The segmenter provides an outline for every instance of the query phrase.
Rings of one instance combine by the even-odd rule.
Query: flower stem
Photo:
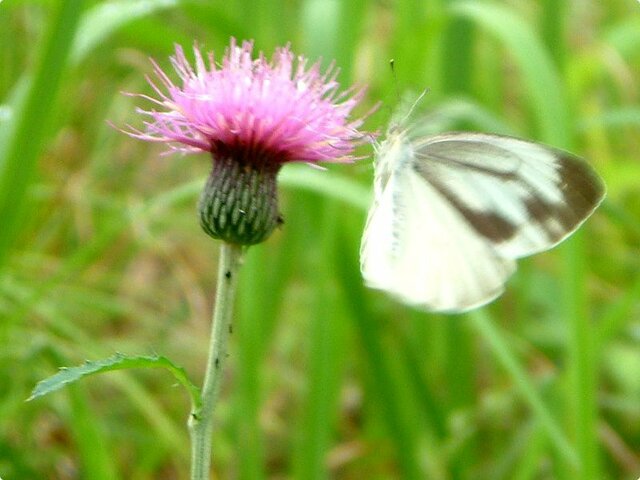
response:
[[[227,340],[230,332],[235,294],[237,283],[237,275],[242,258],[243,246],[222,242],[220,252],[217,289],[212,322],[207,366],[199,405],[194,405],[188,424],[191,438],[191,480],[209,480],[211,458],[214,408],[220,388],[223,368],[226,357]]]

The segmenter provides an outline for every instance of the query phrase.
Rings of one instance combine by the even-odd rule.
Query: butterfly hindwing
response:
[[[464,217],[431,185],[410,169],[402,167],[394,171],[385,182],[381,178],[381,189],[369,214],[361,249],[361,263],[363,275],[370,287],[385,290],[406,303],[431,310],[446,311],[463,311],[483,304],[498,296],[502,292],[505,281],[516,268],[513,260],[501,257],[465,222]],[[385,146],[393,149],[402,148],[404,155],[414,156],[409,144]],[[379,155],[388,154],[383,148]]]

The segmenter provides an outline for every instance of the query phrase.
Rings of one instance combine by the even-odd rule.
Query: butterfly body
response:
[[[564,151],[507,136],[466,132],[455,132],[414,138],[409,131],[394,128],[377,149],[375,161],[374,200],[368,216],[361,248],[361,271],[368,286],[384,290],[408,304],[434,311],[461,312],[486,304],[500,295],[509,276],[516,270],[515,259],[551,248],[575,231],[595,209],[604,196],[604,184],[584,161]]]

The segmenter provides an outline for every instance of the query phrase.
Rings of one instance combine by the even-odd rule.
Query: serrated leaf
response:
[[[166,368],[173,374],[177,381],[186,388],[191,398],[194,407],[198,407],[200,403],[200,391],[189,379],[184,369],[176,365],[164,356],[132,356],[119,353],[105,359],[93,361],[86,361],[83,365],[75,367],[64,367],[56,374],[38,383],[27,400],[30,401],[36,398],[56,391],[69,384],[88,376],[109,371],[136,368]]]

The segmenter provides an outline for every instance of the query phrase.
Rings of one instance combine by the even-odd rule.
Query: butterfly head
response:
[[[376,159],[375,164],[376,168],[384,177],[388,177],[396,169],[410,161],[413,157],[413,150],[410,139],[412,130],[408,127],[409,121],[417,105],[422,99],[428,90],[424,90],[417,98],[412,94],[404,95],[400,101],[400,105],[390,119],[385,140],[376,146]]]
[[[374,164],[375,172],[375,187],[378,194],[386,187],[388,182],[392,175],[398,172],[409,163],[413,161],[414,153],[412,145],[409,139],[407,130],[400,125],[393,129],[389,129],[385,140],[380,143],[376,148]]]
[[[390,119],[386,134],[386,139],[377,146],[377,151],[390,150],[398,146],[402,143],[407,142],[411,132],[408,126],[418,103],[420,102],[427,92],[425,89],[416,99],[415,94],[405,94],[400,100],[398,106]]]

